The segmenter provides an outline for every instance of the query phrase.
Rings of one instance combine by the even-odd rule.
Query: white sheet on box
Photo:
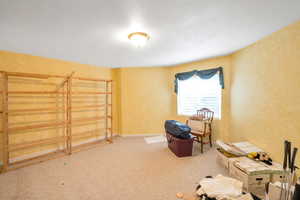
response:
[[[244,152],[248,154],[254,152],[263,152],[263,150],[256,146],[248,142],[236,142],[238,143],[233,143],[231,144],[238,148]]]
[[[217,146],[227,152],[237,156],[242,156],[246,155],[246,154],[237,148],[230,144],[225,143],[219,140],[217,140],[216,143]]]

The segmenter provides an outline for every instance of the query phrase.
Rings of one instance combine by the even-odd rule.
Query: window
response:
[[[179,115],[185,115],[190,116],[196,114],[196,111],[202,108],[207,108],[213,111],[216,118],[221,118],[221,87],[219,83],[219,75],[218,73],[209,79],[202,79],[197,76],[194,76],[186,80],[182,81],[178,80],[178,84],[177,107],[177,111]]]

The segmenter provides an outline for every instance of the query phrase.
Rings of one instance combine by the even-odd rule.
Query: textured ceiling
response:
[[[29,54],[100,66],[117,67],[140,66],[163,66],[177,64],[231,53],[250,44],[283,27],[300,19],[300,0],[294,0],[171,0],[30,0],[0,0],[0,49]],[[128,42],[127,34],[134,31],[143,31],[149,33],[151,38],[146,46],[142,48],[136,48]]]

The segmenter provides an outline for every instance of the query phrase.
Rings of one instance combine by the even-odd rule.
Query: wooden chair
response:
[[[197,110],[197,117],[201,120],[190,120],[192,119],[187,120],[186,124],[191,127],[191,134],[196,137],[194,137],[194,141],[195,141],[201,144],[201,153],[203,153],[203,146],[204,144],[208,144],[208,142],[204,142],[204,138],[208,136],[209,138],[209,143],[211,148],[212,146],[212,124],[214,113],[214,112],[206,108],[201,108],[203,109]]]

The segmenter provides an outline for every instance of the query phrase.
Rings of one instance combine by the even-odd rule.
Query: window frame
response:
[[[222,117],[222,113],[223,97],[223,90],[221,86],[220,87],[219,104],[219,116],[216,116],[216,114],[214,114],[214,118],[220,120]],[[193,114],[180,114],[179,111],[179,102],[180,88],[179,83],[180,85],[180,81],[178,81],[178,92],[176,96],[176,105],[177,103],[176,107],[177,111],[176,112],[178,116],[189,117],[193,116]],[[214,75],[217,76],[218,76],[219,78],[219,72]],[[196,112],[195,113],[196,115]]]

